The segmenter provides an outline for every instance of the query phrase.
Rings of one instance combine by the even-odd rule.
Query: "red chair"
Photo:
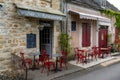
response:
[[[45,56],[49,56],[48,55],[46,52],[46,50],[41,50],[41,55],[40,55],[38,60],[37,61],[38,66],[41,62],[42,66],[43,66]]]
[[[94,57],[97,61],[98,49],[95,45],[93,48],[92,46],[92,53],[90,55],[92,59],[92,61]]]
[[[47,68],[48,69],[47,72],[47,76],[48,76],[52,65],[55,70],[55,62],[51,61],[50,60],[49,55],[44,53],[44,54],[41,55],[44,57],[44,62],[43,60],[44,63],[43,64],[41,73],[43,73],[44,69]]]
[[[77,62],[75,63],[82,62],[83,66],[86,59],[86,56],[84,54],[84,50],[78,50],[77,57]]]
[[[101,58],[102,57],[103,59],[104,56],[102,52],[100,47],[96,47],[98,48],[97,51],[98,57]]]
[[[60,68],[61,70],[63,66],[61,65],[64,64],[66,68],[67,69],[68,69],[67,66],[67,59],[68,53],[64,51],[62,51],[62,55],[58,61],[60,65]]]
[[[20,52],[20,55],[22,63],[22,68],[26,69],[24,68],[26,68],[28,63],[30,69],[32,66],[32,60],[30,59],[25,59],[24,57],[24,53]]]
[[[108,57],[109,54],[111,57],[111,52],[112,46],[108,46],[108,49],[106,53]]]
[[[77,46],[76,48],[74,48],[75,55],[73,56],[76,58],[78,51],[79,50]]]

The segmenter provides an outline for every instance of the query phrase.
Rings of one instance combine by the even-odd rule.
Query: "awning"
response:
[[[80,15],[80,19],[86,19],[97,20],[105,22],[109,22],[109,24],[111,20],[108,18],[107,18],[100,16],[89,14],[84,13],[72,10],[69,10],[69,12],[79,14]]]
[[[37,6],[30,5],[16,4],[16,3],[14,4],[18,7],[17,8],[18,15],[23,16],[31,17],[40,18],[46,19],[57,20],[65,20],[66,16],[66,15],[61,12],[61,11],[50,8],[39,7]]]

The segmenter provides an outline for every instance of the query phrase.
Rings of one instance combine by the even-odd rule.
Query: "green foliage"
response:
[[[112,10],[108,9],[104,10],[101,10],[102,15],[103,13],[107,15],[109,17],[115,17],[116,19],[115,25],[119,30],[119,35],[120,33],[120,12],[116,12]]]
[[[71,53],[71,48],[72,50],[70,43],[71,38],[72,39],[68,34],[62,33],[61,33],[58,38],[59,38],[59,44],[61,48],[61,50],[68,51],[66,52]]]

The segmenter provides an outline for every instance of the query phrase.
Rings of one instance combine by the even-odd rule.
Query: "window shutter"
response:
[[[82,46],[85,47],[86,47],[86,23],[83,23],[82,26]]]
[[[87,46],[90,46],[91,42],[91,28],[90,24],[87,24],[87,32],[86,30],[87,34],[86,37],[87,35]]]
[[[82,46],[85,47],[90,46],[91,42],[91,28],[90,24],[86,23],[83,23],[82,26]]]
[[[118,39],[119,38],[118,34],[119,36],[118,29],[116,26],[115,31],[115,39]]]

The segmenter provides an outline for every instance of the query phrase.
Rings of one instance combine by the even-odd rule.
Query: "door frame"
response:
[[[107,34],[108,35],[108,26],[102,26],[99,28],[99,32],[98,32],[98,45],[99,45],[99,47],[102,47],[102,44],[104,44],[105,43],[105,45],[103,45],[103,47],[107,47],[108,44],[107,44],[107,40],[108,40]],[[103,38],[103,41],[100,39]],[[106,39],[104,40],[104,39]],[[105,40],[106,40],[106,41]],[[105,42],[104,42],[105,41]]]
[[[45,26],[45,23],[43,24],[44,26],[43,31],[44,29],[45,28],[49,28],[50,30],[51,35],[50,36],[50,57],[52,57],[52,53],[53,43],[53,38],[54,40],[53,35],[53,30],[54,32],[53,27],[53,21],[51,20],[39,20],[41,21],[45,22],[43,21],[48,22],[50,22],[51,25],[49,26]],[[42,30],[39,29],[39,50],[41,51],[42,50],[41,47],[41,32]],[[41,24],[41,23],[40,22],[40,24]]]

